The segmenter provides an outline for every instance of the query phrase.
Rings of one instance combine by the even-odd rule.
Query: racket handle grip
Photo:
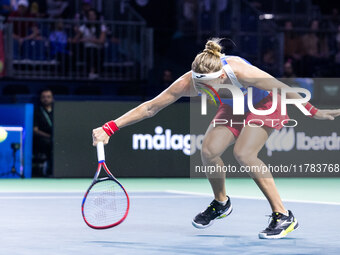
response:
[[[97,145],[97,154],[98,162],[106,161],[105,160],[104,145],[104,143],[102,142],[98,142]]]

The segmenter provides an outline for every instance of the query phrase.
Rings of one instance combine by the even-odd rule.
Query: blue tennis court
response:
[[[82,180],[51,180],[48,186],[48,180],[34,181],[27,180],[10,181],[12,185],[12,190],[0,190],[1,209],[0,216],[2,220],[1,229],[1,240],[0,254],[106,254],[339,254],[340,223],[336,220],[336,216],[340,214],[340,202],[321,203],[313,201],[285,202],[287,208],[292,210],[300,222],[300,228],[283,239],[279,240],[260,240],[257,236],[258,232],[267,226],[269,219],[265,215],[270,213],[267,202],[260,197],[248,198],[244,196],[231,195],[231,199],[234,209],[233,213],[225,219],[217,221],[209,228],[203,230],[195,229],[191,224],[191,219],[211,202],[211,197],[205,188],[205,180],[191,181],[193,192],[183,191],[182,186],[183,179],[174,180],[160,179],[158,185],[167,182],[172,185],[173,189],[160,191],[158,187],[143,179],[123,180],[130,190],[131,206],[129,215],[126,221],[117,227],[106,230],[94,230],[86,226],[81,216],[80,206],[83,194],[80,190],[91,181],[83,178]],[[201,192],[196,192],[194,186],[202,183]],[[229,180],[230,186],[238,184],[236,180]],[[166,190],[170,185],[163,185]],[[283,185],[278,181],[279,188]],[[242,188],[242,181],[238,182]],[[150,182],[156,182],[157,178]]]

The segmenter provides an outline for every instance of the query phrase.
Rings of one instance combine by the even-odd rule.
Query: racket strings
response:
[[[124,216],[127,210],[128,203],[126,195],[123,189],[115,181],[111,180],[106,180],[95,183],[97,184],[93,185],[88,194],[84,206],[84,211],[85,217],[89,224],[94,226],[101,227],[107,226],[115,223],[121,220]]]

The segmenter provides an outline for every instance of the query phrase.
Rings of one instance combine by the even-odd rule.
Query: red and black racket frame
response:
[[[86,224],[90,227],[94,229],[106,229],[114,227],[122,223],[126,218],[128,214],[130,206],[130,200],[128,194],[125,189],[122,185],[112,174],[106,165],[105,160],[103,160],[98,162],[98,167],[92,183],[86,192],[82,201],[82,204],[81,209],[83,218]],[[84,212],[84,207],[86,200],[87,196],[89,193],[91,189],[96,183],[104,181],[108,181],[106,180],[111,180],[115,182],[121,187],[125,194],[127,199],[127,207],[126,211],[124,215],[120,220],[115,223],[105,226],[95,226],[89,223],[86,218]],[[108,177],[106,177],[98,179],[102,166],[106,173],[107,173]]]

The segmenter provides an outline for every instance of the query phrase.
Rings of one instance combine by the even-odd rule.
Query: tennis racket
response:
[[[85,194],[81,205],[83,219],[88,226],[95,229],[107,229],[118,225],[125,220],[128,214],[130,202],[129,201],[129,197],[125,189],[111,173],[106,165],[105,160],[104,146],[103,142],[98,142],[97,147],[98,167],[92,183]],[[99,177],[102,167],[108,176],[109,177],[99,178]]]

